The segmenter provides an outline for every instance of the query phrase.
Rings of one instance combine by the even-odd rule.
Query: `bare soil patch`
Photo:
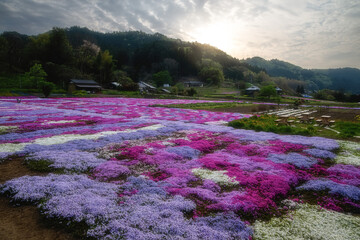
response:
[[[22,240],[26,239],[35,240],[41,239],[42,240],[72,240],[74,239],[71,234],[67,233],[63,230],[45,223],[36,207],[31,205],[16,205],[9,202],[10,199],[0,195],[0,239],[5,240]],[[32,171],[24,166],[22,158],[15,158],[0,164],[0,183],[4,183],[8,180],[26,175],[44,175],[46,174]]]

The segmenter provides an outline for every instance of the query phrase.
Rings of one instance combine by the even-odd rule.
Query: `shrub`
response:
[[[54,88],[56,87],[54,83],[45,81],[41,81],[39,84],[45,97],[48,97]]]
[[[73,91],[72,94],[72,95],[77,96],[86,96],[88,94],[87,91],[83,90],[75,90],[77,91]]]
[[[292,133],[292,128],[289,126],[281,126],[278,128],[278,132],[281,133],[288,133],[286,134],[291,133]]]

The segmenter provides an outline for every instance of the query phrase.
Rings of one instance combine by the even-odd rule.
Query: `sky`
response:
[[[239,59],[245,59],[250,57],[259,56],[268,60],[275,59],[286,61],[304,68],[327,68],[350,67],[360,68],[360,0],[207,0],[56,0],[0,0],[0,32],[7,31],[16,31],[23,34],[34,35],[48,31],[55,27],[68,27],[75,26],[86,27],[92,30],[103,32],[138,30],[148,33],[154,33],[158,32],[172,38],[176,38],[186,41],[195,41],[212,45]]]

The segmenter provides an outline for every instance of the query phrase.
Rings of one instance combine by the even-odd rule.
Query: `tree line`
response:
[[[295,92],[297,86],[305,84],[303,82],[280,77],[270,77],[264,69],[254,66],[235,58],[216,48],[209,45],[169,38],[159,33],[151,34],[137,31],[102,33],[75,26],[70,28],[54,28],[47,32],[34,36],[29,36],[14,32],[5,32],[0,35],[0,71],[3,76],[15,74],[24,74],[29,72],[31,68],[37,64],[41,65],[46,74],[44,81],[51,82],[59,88],[65,88],[70,79],[93,79],[106,88],[114,81],[120,83],[122,88],[130,90],[136,88],[136,82],[141,81],[151,82],[158,86],[165,84],[175,85],[185,77],[201,80],[206,85],[212,85],[219,86],[225,81],[231,82],[239,88],[244,88],[250,83],[263,86],[271,84],[278,86],[287,92]]]

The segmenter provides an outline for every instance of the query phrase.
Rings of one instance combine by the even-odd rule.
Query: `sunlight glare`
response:
[[[196,30],[193,35],[195,40],[198,42],[202,43],[209,44],[222,50],[229,53],[233,47],[233,42],[234,34],[233,36],[234,31],[231,24],[223,23],[216,23],[214,24],[205,26]]]

